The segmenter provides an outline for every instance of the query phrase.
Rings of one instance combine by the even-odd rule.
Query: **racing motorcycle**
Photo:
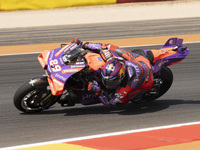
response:
[[[89,82],[94,80],[94,71],[99,69],[104,66],[105,62],[103,55],[89,51],[83,50],[80,44],[74,43],[68,44],[61,44],[61,47],[48,51],[49,50],[44,51],[38,56],[38,60],[45,71],[45,75],[44,75],[30,79],[30,81],[22,85],[16,92],[13,99],[15,107],[19,110],[23,112],[32,113],[41,111],[49,108],[56,103],[60,103],[62,107],[69,106],[73,106],[77,103],[80,103],[84,105],[90,105],[100,103],[100,101],[96,95],[92,92],[88,91],[87,87]],[[154,83],[151,90],[147,91],[133,99],[130,100],[131,102],[136,103],[140,103],[149,102],[154,100],[160,97],[167,92],[172,84],[173,80],[173,75],[171,70],[167,66],[177,63],[183,60],[189,53],[189,49],[182,45],[183,39],[174,38],[170,38],[161,48],[156,50],[151,49],[157,55],[153,56],[149,53],[150,49],[143,50],[134,50],[131,52],[137,53],[147,58],[151,62],[154,78]],[[109,96],[110,92],[104,95]],[[109,51],[115,55],[112,50]],[[105,93],[106,93],[106,89],[104,89]]]

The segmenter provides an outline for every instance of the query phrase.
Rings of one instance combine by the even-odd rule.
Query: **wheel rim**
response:
[[[54,103],[57,98],[58,97],[52,96],[52,95],[50,91],[48,92],[43,92],[36,89],[31,91],[26,95],[25,95],[21,102],[21,105],[24,110],[28,112],[31,111],[40,111],[45,109],[49,107],[53,104],[54,104]]]

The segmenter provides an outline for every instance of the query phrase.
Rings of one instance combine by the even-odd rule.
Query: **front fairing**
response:
[[[67,57],[70,52],[75,51],[81,47],[75,43],[74,43],[70,45],[66,45],[63,47],[59,47],[61,48],[54,49],[48,52],[48,56],[47,54],[42,60],[40,55],[39,54],[40,59],[38,58],[42,66],[46,71],[46,73],[48,76],[48,80],[51,91],[53,95],[61,95],[64,89],[65,85],[66,82],[69,77],[83,69],[85,66],[85,61],[82,59],[81,59],[71,62],[68,63],[64,62],[64,56]],[[47,53],[46,51],[45,55]]]

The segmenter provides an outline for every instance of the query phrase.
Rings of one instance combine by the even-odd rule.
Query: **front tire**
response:
[[[30,113],[38,112],[48,108],[55,104],[59,98],[59,96],[54,96],[52,95],[50,89],[49,91],[45,90],[42,90],[35,88],[32,86],[27,82],[18,89],[15,94],[13,100],[15,107],[19,110],[23,112]]]

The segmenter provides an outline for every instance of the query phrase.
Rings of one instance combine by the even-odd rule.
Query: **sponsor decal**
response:
[[[172,38],[169,42],[169,45],[175,45],[175,42]]]
[[[134,81],[139,81],[140,75],[140,70],[138,66],[136,68],[135,66],[136,75]]]
[[[140,70],[139,66],[138,66],[135,64],[130,62],[126,62],[128,66],[133,67],[134,68],[136,72],[136,77],[135,75],[134,81],[139,81],[140,75]],[[129,72],[130,70],[128,72],[130,73],[132,72]]]
[[[149,80],[149,74],[150,74],[149,70],[150,70],[149,66],[145,63],[141,61],[139,62],[144,66],[147,73],[145,80],[145,82],[146,84]]]
[[[103,50],[104,55],[106,59],[107,59],[111,57],[112,57],[112,55],[110,51],[108,50]]]
[[[70,68],[84,68],[85,67],[84,63],[83,65],[71,65]]]
[[[128,71],[129,77],[132,77],[133,73],[133,69],[130,67],[128,67]]]
[[[101,48],[101,44],[95,43],[89,43],[88,46],[88,48],[93,49],[100,49]]]
[[[65,82],[67,79],[59,74],[57,72],[55,75],[56,78],[61,80]]]
[[[86,94],[82,95],[82,100],[88,100],[86,99],[96,98],[96,95],[94,94]]]
[[[97,58],[99,59],[97,60],[102,61],[102,58],[100,57]]]
[[[64,65],[64,63],[61,57],[59,59],[61,64]]]
[[[76,62],[76,64],[85,64],[85,62],[83,61],[81,62]]]
[[[161,62],[157,65],[160,67],[166,63],[170,61],[168,60],[166,60]]]
[[[54,50],[52,50],[50,55],[49,60],[52,60],[54,55]]]
[[[69,51],[74,49],[77,45],[78,44],[74,43],[72,44],[64,50],[64,53],[70,52]]]
[[[62,70],[62,72],[63,74],[74,73],[79,71],[83,69],[81,68],[74,68],[72,69],[66,69]]]
[[[67,45],[63,47],[54,55],[57,56],[63,52],[69,45]]]
[[[40,81],[42,79],[38,78],[35,78],[37,79],[32,79],[29,81],[29,85],[30,83],[33,87],[35,83]]]

